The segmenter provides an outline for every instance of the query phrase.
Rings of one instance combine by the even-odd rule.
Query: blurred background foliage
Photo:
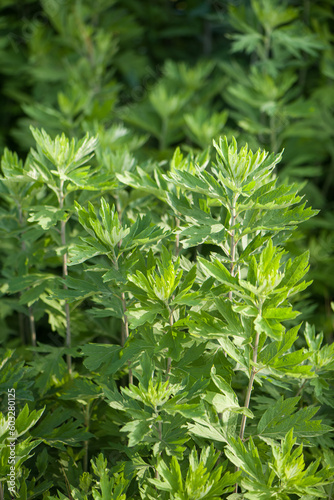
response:
[[[152,157],[162,166],[172,158],[175,147],[200,153],[210,147],[212,140],[222,134],[236,137],[239,144],[247,142],[252,149],[264,148],[272,152],[285,151],[278,172],[280,181],[299,182],[309,204],[322,211],[317,217],[301,226],[288,243],[288,249],[296,255],[308,247],[311,252],[310,278],[315,281],[305,297],[303,317],[325,332],[327,341],[333,341],[333,313],[332,309],[334,264],[333,209],[334,165],[334,89],[333,0],[250,0],[158,0],[154,3],[147,0],[39,0],[2,0],[0,10],[0,96],[1,102],[0,129],[0,151],[7,147],[24,157],[34,142],[28,126],[42,127],[52,136],[63,132],[70,137],[80,137],[87,132],[100,135],[94,164],[110,176],[112,188],[108,192],[123,208],[129,203],[127,190],[114,191],[116,174],[133,169],[139,162],[150,175],[153,171]],[[6,243],[2,253],[5,268],[12,263],[6,261],[11,243]],[[52,256],[46,265],[60,265]],[[8,308],[3,305],[2,320],[8,315]]]

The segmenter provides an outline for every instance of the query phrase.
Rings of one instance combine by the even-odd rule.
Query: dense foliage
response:
[[[334,399],[333,289],[334,249],[331,190],[334,182],[334,151],[332,145],[334,117],[334,53],[331,29],[333,2],[260,0],[219,2],[188,1],[84,0],[5,0],[0,7],[0,59],[2,110],[0,125],[1,164],[0,191],[1,276],[0,289],[1,364],[0,498],[100,500],[170,500],[334,498],[334,453],[332,435]]]

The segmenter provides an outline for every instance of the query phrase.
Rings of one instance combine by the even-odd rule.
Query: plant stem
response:
[[[231,234],[230,251],[230,257],[231,261],[230,268],[230,272],[232,276],[235,276],[235,266],[236,248],[235,229],[231,229],[230,236]],[[237,213],[236,212],[236,204],[238,196],[238,194],[234,194],[232,200],[231,214],[230,227],[234,226],[236,222]],[[229,294],[229,299],[232,300],[232,291],[230,291]]]
[[[121,294],[121,299],[123,314],[121,332],[121,344],[123,348],[129,336],[129,331],[128,318],[126,312],[127,311],[125,294],[123,291]],[[118,261],[115,251],[112,251],[113,256],[112,257],[112,261],[116,270],[119,270]],[[133,385],[133,376],[132,371],[130,367],[130,361],[128,361],[129,371],[129,383]],[[121,209],[117,199],[117,210],[119,221],[121,221]],[[121,240],[117,246],[120,247],[121,245]]]
[[[69,500],[73,500],[73,497],[71,493],[71,486],[68,479],[66,475],[66,473],[63,466],[61,464],[61,468],[65,478],[65,482],[68,495]]]
[[[70,310],[69,305],[67,301],[65,301],[66,328],[66,347],[69,348],[71,347],[71,335],[70,314]],[[61,220],[61,228],[60,230],[62,246],[66,247],[66,221]],[[63,255],[63,278],[65,279],[68,274],[68,254],[66,250]],[[62,209],[64,205],[64,198],[65,198],[63,190],[64,188],[64,182],[63,180],[60,181],[59,204],[60,209]],[[68,369],[70,374],[72,372],[71,359],[70,353],[66,355]],[[67,286],[64,284],[63,288],[66,290]]]
[[[126,317],[125,315],[122,323],[121,342],[122,346],[124,346],[127,339],[129,335],[128,326],[128,322]],[[123,314],[125,314],[126,310],[126,303],[125,294],[123,291],[121,294],[121,300],[122,304]]]
[[[166,376],[166,380],[169,380],[170,374],[171,364],[172,360],[171,357],[168,357],[167,362]],[[172,333],[173,323],[174,323],[173,318],[173,310],[169,309],[169,324],[171,329],[171,333]]]
[[[36,347],[36,339],[37,339],[36,335],[35,320],[33,312],[32,306],[29,306],[28,311],[29,309],[29,320],[31,335],[31,343],[33,347]]]
[[[159,440],[161,443],[162,439],[162,423],[159,419],[158,424],[158,434]],[[158,479],[159,479],[159,474],[156,468],[155,473],[155,478]],[[155,412],[157,416],[158,414],[158,412],[156,407],[155,406]],[[159,453],[159,456],[161,456],[161,450]]]
[[[180,250],[180,244],[179,235],[177,232],[176,236],[175,247],[175,252],[176,258],[179,254]],[[171,357],[168,357],[167,361],[166,376],[166,380],[169,380],[171,365],[172,360]],[[169,323],[171,328],[171,332],[172,334],[173,322],[174,324],[173,317],[173,310],[171,310],[168,306],[169,314]],[[176,217],[175,218],[175,224],[176,228],[180,228],[180,219]],[[174,300],[175,296],[173,293],[172,300],[173,298]]]
[[[22,345],[25,345],[25,334],[24,321],[24,317],[23,313],[19,312],[18,318],[19,322],[19,332]],[[20,298],[22,294],[22,293],[20,291],[19,296]]]
[[[230,233],[231,238],[230,245],[230,261],[231,259],[230,270],[231,276],[235,276],[235,270],[236,250],[236,246],[235,229],[231,229]],[[230,225],[230,229],[235,225],[237,216],[236,209],[236,204],[238,197],[238,193],[234,193],[232,199],[231,214]],[[233,292],[231,290],[228,295],[230,301],[232,301],[233,296]],[[238,486],[236,483],[235,488],[235,493],[239,492],[238,491]],[[222,413],[219,413],[218,416],[221,421],[222,418]],[[227,357],[227,353],[225,351],[225,357]],[[235,469],[238,470],[238,468]]]
[[[88,470],[88,460],[89,446],[89,442],[87,439],[84,443],[84,448],[85,452],[83,460],[83,472],[87,472]],[[84,408],[84,424],[88,433],[89,430],[90,416],[90,403],[88,402],[86,406],[86,408]]]
[[[251,393],[253,386],[256,370],[255,366],[253,366],[252,369],[249,381],[245,398],[244,407],[249,408]],[[259,334],[257,331],[255,339],[255,343],[253,351],[253,363],[256,364],[257,360],[259,340]],[[247,417],[245,414],[243,414],[241,424],[239,436],[242,441],[244,441],[244,435]],[[234,492],[238,494],[238,485],[236,483]],[[236,467],[236,471],[238,471],[240,467]]]
[[[252,390],[256,372],[256,366],[258,353],[259,339],[260,335],[259,332],[256,332],[255,341],[253,351],[253,359],[252,357],[253,365],[251,371],[250,377],[246,393],[244,405],[245,408],[249,408],[251,395]],[[242,417],[239,436],[242,441],[244,441],[244,435],[247,417],[244,413]],[[238,485],[236,483],[234,492],[238,494]],[[236,471],[240,470],[237,466]],[[262,303],[261,306],[262,309]]]
[[[176,258],[179,254],[180,250],[180,242],[179,233],[176,234],[175,248],[175,252]],[[180,227],[180,219],[176,217],[175,220],[175,225],[177,229]]]
[[[168,381],[170,376],[171,362],[171,357],[168,357],[167,362],[167,368],[166,372],[167,374],[167,379]]]
[[[307,382],[307,380],[305,379],[299,389],[297,393],[296,392],[296,397],[297,397],[302,393],[305,386]]]
[[[34,348],[36,345],[36,335],[35,320],[32,306],[28,306],[29,315],[29,319],[31,338],[31,343]],[[21,338],[24,342],[25,335],[24,334],[24,327],[23,318],[21,313],[19,313],[20,332]],[[20,204],[18,204],[19,216],[19,223],[22,228],[23,225],[23,217],[22,208]],[[22,250],[24,251],[26,250],[26,246],[25,241],[22,241],[21,246]]]
[[[126,312],[127,311],[126,304],[125,294],[126,293],[122,292],[121,297],[123,312],[122,333],[122,346],[125,346],[124,345],[127,340],[129,336],[129,332],[128,319]],[[128,360],[129,372],[129,383],[133,385],[133,376],[132,371],[130,367],[130,363]]]
[[[256,372],[256,367],[252,366],[251,374],[250,377],[247,389],[244,405],[245,408],[249,408],[250,398]],[[259,338],[260,334],[256,331],[255,344],[253,350],[253,361],[254,365],[256,364],[257,360],[258,352]],[[244,415],[242,417],[240,432],[239,436],[242,441],[244,440],[244,434],[247,417],[248,416]]]

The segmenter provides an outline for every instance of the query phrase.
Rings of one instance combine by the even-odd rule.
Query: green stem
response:
[[[162,423],[159,419],[158,424],[158,434],[159,440],[161,443],[162,439]],[[155,473],[155,478],[158,479],[159,479],[159,474],[156,468]],[[158,412],[156,407],[155,406],[155,412],[157,416],[158,414]],[[159,453],[159,456],[161,456],[161,450]]]
[[[180,242],[179,233],[176,234],[175,248],[175,252],[176,258],[179,254],[180,250]],[[180,219],[177,217],[175,217],[175,227],[178,229],[180,226]]]
[[[66,340],[65,344],[67,348],[71,348],[71,334],[70,315],[70,311],[69,304],[66,300],[65,304],[66,326]],[[61,221],[60,236],[61,234],[61,243],[63,247],[66,247],[66,221]],[[59,206],[61,210],[64,205],[64,201],[65,197],[64,192],[64,181],[62,180],[60,181],[59,200]],[[68,274],[68,254],[66,250],[63,255],[63,278],[65,279]],[[72,371],[72,363],[70,354],[67,354],[66,359],[69,373],[73,372]],[[64,284],[63,288],[67,291],[67,286]]]
[[[235,236],[235,229],[231,229],[230,233],[231,240],[230,243],[230,257],[231,261],[230,268],[230,272],[232,276],[235,276],[236,251],[236,244],[237,244]],[[237,216],[236,207],[237,200],[238,198],[238,194],[234,194],[232,200],[231,212],[230,227],[231,228],[235,225]],[[233,294],[231,290],[229,293],[229,300],[233,300],[232,299]]]
[[[235,231],[233,228],[230,233],[231,237],[230,246],[230,257],[231,261],[230,268],[230,272],[232,276],[235,276],[235,270],[236,248],[236,244]],[[234,194],[232,199],[231,214],[230,227],[233,227],[235,225],[237,216],[236,209],[236,203],[238,198],[238,194]],[[233,292],[231,290],[228,295],[230,301],[232,301],[233,296]],[[221,421],[222,418],[222,413],[219,413],[218,416]],[[227,353],[225,351],[225,357],[227,357]]]
[[[255,366],[257,362],[258,351],[259,339],[260,334],[257,332],[256,334],[254,347],[253,350],[253,364],[249,381],[245,398],[244,406],[245,408],[249,408],[250,401],[252,388],[253,388],[254,379],[256,374],[256,368]],[[246,424],[247,416],[243,414],[241,423],[240,432],[239,436],[242,441],[244,440],[244,433]]]
[[[125,313],[126,311],[126,303],[125,294],[123,291],[121,294],[121,298],[123,313],[122,331],[121,334],[121,343],[123,347],[129,335],[128,328],[128,324]]]
[[[125,293],[121,291],[121,299],[123,314],[122,322],[121,339],[121,343],[122,347],[124,346],[129,336],[129,329],[128,318],[126,312],[127,311]],[[114,266],[117,271],[119,270],[118,261],[118,260],[115,252],[113,248],[112,255],[112,261]],[[132,371],[130,367],[130,363],[128,360],[129,372],[129,383],[133,384],[133,376]],[[120,221],[120,217],[119,215],[119,219]]]
[[[88,460],[89,446],[89,442],[87,439],[84,443],[84,448],[85,452],[83,462],[83,471],[86,472],[88,471]],[[87,431],[88,432],[89,431],[90,419],[90,403],[88,402],[86,406],[86,408],[84,408],[84,424]]]
[[[25,334],[24,321],[24,317],[23,313],[19,312],[18,318],[19,322],[19,333],[22,345],[25,345]],[[19,296],[20,298],[22,294],[22,293],[20,291]]]
[[[72,495],[71,492],[71,486],[68,479],[66,475],[66,473],[63,466],[61,464],[61,468],[65,479],[65,483],[69,500],[74,500]]]
[[[260,333],[256,332],[254,348],[253,349],[253,364],[249,381],[246,393],[244,405],[245,408],[249,408],[252,389],[256,373],[256,369],[255,366],[257,362],[258,350]],[[242,417],[239,436],[242,441],[244,441],[244,435],[247,417],[244,413]],[[238,494],[238,485],[236,483],[234,492]],[[240,467],[236,467],[236,471],[238,471]]]
[[[30,325],[31,343],[34,348],[36,345],[36,335],[35,320],[32,306],[28,306],[29,315],[29,323]],[[19,316],[20,330],[21,339],[25,339],[24,330],[24,324],[22,315],[20,312]],[[19,223],[22,228],[23,225],[23,215],[22,208],[20,204],[18,204],[19,216]],[[25,241],[22,241],[21,246],[23,251],[27,250],[26,249],[26,246]]]
[[[235,229],[231,229],[230,234],[231,239],[230,242],[230,261],[231,259],[230,268],[230,272],[232,276],[235,276],[235,270],[236,250],[236,246]],[[238,193],[233,194],[232,201],[232,205],[230,209],[231,212],[230,227],[231,228],[235,225],[237,216],[236,209],[236,205],[238,197]],[[232,301],[233,296],[233,292],[231,290],[228,295],[230,301]],[[236,483],[235,488],[235,492],[238,493],[238,486]],[[221,421],[222,418],[222,413],[219,413],[218,416]],[[227,357],[227,353],[225,351],[225,357]]]
[[[166,380],[169,380],[171,367],[172,360],[171,357],[168,357],[167,361],[166,376]],[[178,256],[180,251],[180,245],[179,234],[176,234],[175,251],[176,256]],[[174,323],[173,316],[173,310],[168,307],[169,313],[169,324],[171,329],[171,333],[172,333],[173,323]],[[175,220],[175,224],[178,229],[180,225],[180,219],[176,217]],[[176,298],[173,294],[172,299]]]
[[[168,357],[167,362],[166,376],[166,380],[169,380],[170,376],[171,363],[172,361],[171,357]],[[173,323],[174,323],[173,316],[173,310],[171,309],[169,309],[169,324],[171,329],[171,333],[172,333]]]
[[[126,304],[125,294],[126,293],[122,292],[121,297],[123,312],[122,334],[122,343],[123,347],[124,345],[127,340],[129,336],[129,331],[128,318],[126,312],[127,311]],[[130,361],[128,361],[129,371],[129,383],[133,385],[133,376],[132,371],[130,367]]]
[[[307,382],[307,380],[305,379],[302,384],[299,388],[298,392],[296,393],[296,397],[297,397],[302,394],[302,393]]]
[[[33,347],[35,347],[37,338],[36,335],[35,320],[33,312],[32,306],[29,306],[28,311],[29,309],[29,320],[31,336],[31,343]]]

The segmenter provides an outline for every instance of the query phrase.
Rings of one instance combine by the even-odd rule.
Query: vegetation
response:
[[[0,189],[1,276],[0,283],[1,367],[0,498],[100,500],[293,499],[334,498],[333,390],[333,224],[331,190],[334,181],[333,118],[334,41],[330,30],[333,2],[257,0],[225,2],[104,0],[89,1],[70,0],[5,0],[0,9],[0,54],[4,105],[0,123],[1,166]]]

